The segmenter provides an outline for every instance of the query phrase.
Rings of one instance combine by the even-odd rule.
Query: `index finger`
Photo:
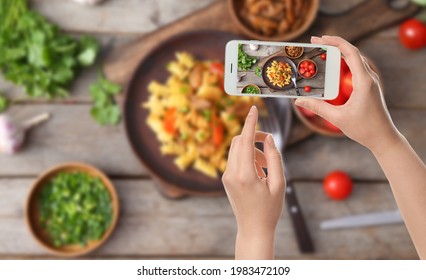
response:
[[[240,147],[239,151],[241,163],[242,166],[246,166],[250,165],[254,170],[254,147],[256,127],[258,116],[258,112],[256,107],[252,106],[248,114],[243,128],[241,134],[239,141]]]

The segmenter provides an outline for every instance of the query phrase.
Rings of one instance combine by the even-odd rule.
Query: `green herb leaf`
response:
[[[255,75],[259,77],[262,75],[262,68],[260,66],[256,66],[255,71]]]
[[[93,64],[96,58],[97,54],[99,50],[99,45],[97,41],[94,38],[85,36],[81,38],[80,43],[80,52],[78,56],[78,60],[81,66],[89,66]]]
[[[102,74],[100,74],[97,82],[91,85],[89,89],[91,97],[93,102],[93,106],[91,110],[91,115],[93,119],[102,125],[114,125],[118,124],[121,118],[121,112],[119,107],[115,103],[113,97],[121,91],[121,86],[110,81],[104,78]]]
[[[0,91],[0,113],[6,111],[6,110],[8,107],[10,102],[9,102],[8,98],[6,98]]]
[[[410,0],[413,2],[421,6],[426,6],[426,0]]]

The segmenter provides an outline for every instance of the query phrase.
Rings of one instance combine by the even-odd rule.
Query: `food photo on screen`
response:
[[[299,96],[324,97],[325,73],[327,57],[325,48],[311,47],[305,47],[290,45],[284,45],[280,46],[274,45],[252,44],[238,44],[238,56],[237,93],[242,94],[259,94],[273,96]]]

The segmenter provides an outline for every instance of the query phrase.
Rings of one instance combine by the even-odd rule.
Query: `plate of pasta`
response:
[[[127,134],[133,150],[148,171],[158,180],[160,188],[166,195],[173,197],[196,194],[216,194],[223,193],[221,175],[226,167],[228,150],[233,137],[240,134],[246,115],[252,105],[257,105],[262,113],[263,102],[260,98],[252,97],[230,96],[225,93],[223,87],[223,63],[225,44],[236,37],[234,34],[217,31],[197,31],[176,36],[158,46],[141,62],[128,87],[124,109],[124,115]]]

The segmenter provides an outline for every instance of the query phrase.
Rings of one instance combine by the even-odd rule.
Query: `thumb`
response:
[[[283,166],[282,159],[280,152],[276,146],[272,135],[268,135],[265,140],[264,148],[268,174],[267,177],[267,181],[271,191],[275,192],[279,192],[285,186],[285,182]]]
[[[336,107],[322,100],[314,99],[306,99],[308,98],[300,99],[300,98],[295,101],[295,105],[296,105],[309,110],[330,122],[334,123],[334,119],[336,114]]]

